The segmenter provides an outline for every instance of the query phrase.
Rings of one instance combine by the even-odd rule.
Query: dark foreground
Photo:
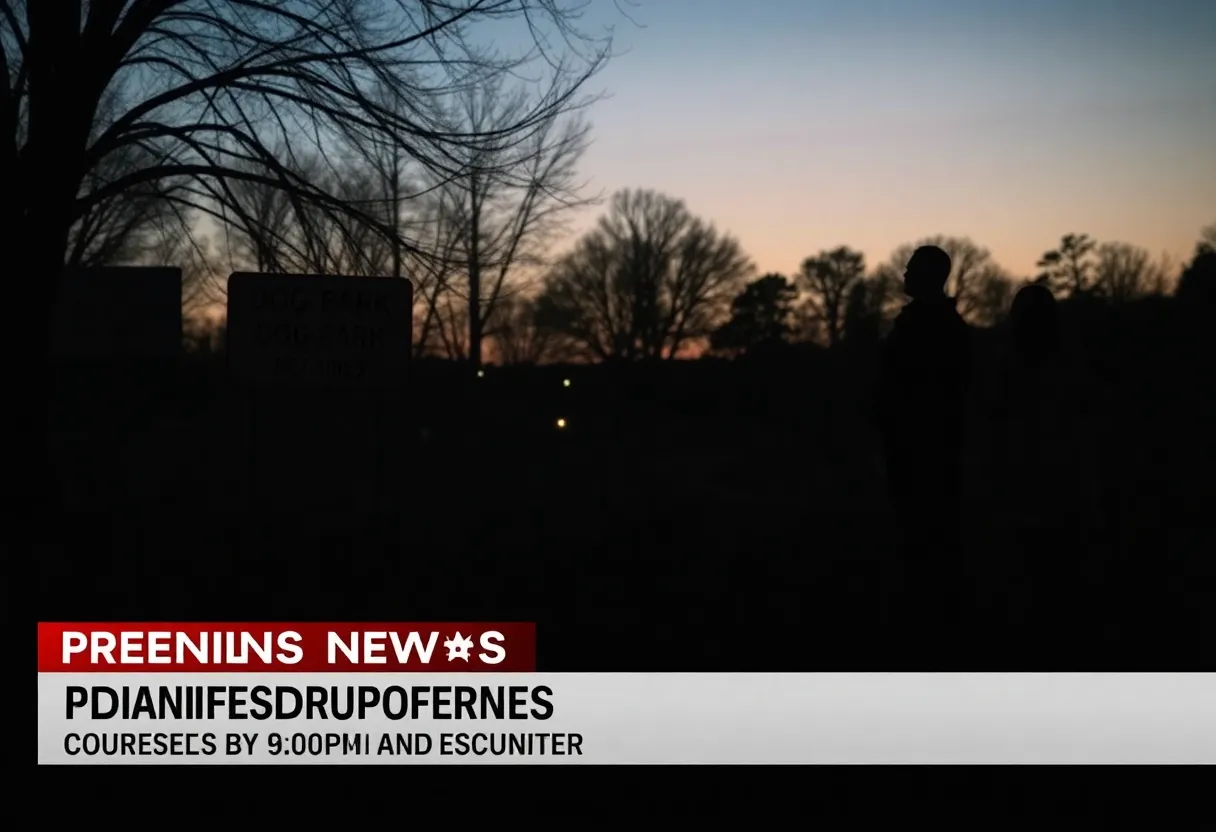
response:
[[[1094,508],[1069,532],[1019,543],[996,486],[1001,476],[981,429],[969,444],[966,529],[969,609],[962,625],[928,635],[917,626],[939,599],[908,596],[895,542],[868,410],[866,356],[801,356],[757,366],[700,362],[653,370],[604,368],[491,370],[480,380],[448,367],[418,367],[405,408],[375,421],[365,409],[334,400],[280,405],[273,424],[250,429],[251,403],[226,386],[220,361],[193,361],[155,385],[130,380],[69,384],[88,404],[66,398],[55,436],[72,514],[45,549],[38,611],[41,619],[526,620],[538,621],[541,670],[1213,670],[1210,646],[1216,630],[1216,521],[1211,520],[1214,398],[1181,360],[1106,351],[1094,370],[1106,398],[1089,437],[1105,461],[1093,473]],[[1057,605],[1049,613],[1035,603],[1021,578],[1027,557],[1058,579]],[[1179,344],[1179,356],[1194,356],[1195,344]]]

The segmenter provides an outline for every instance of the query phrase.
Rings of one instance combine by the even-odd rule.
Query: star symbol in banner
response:
[[[473,646],[473,640],[462,636],[460,632],[456,632],[453,637],[444,641],[444,646],[448,652],[447,658],[449,662],[459,658],[467,663],[469,660],[469,651]]]

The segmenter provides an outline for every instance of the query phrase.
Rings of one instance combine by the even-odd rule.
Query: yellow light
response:
[[[569,379],[564,379],[563,382],[563,386],[566,387],[570,387],[571,385],[571,380]]]
[[[477,377],[479,378],[483,378],[485,374],[484,370],[478,370],[477,373]]]
[[[559,418],[556,422],[557,428],[565,428],[567,424],[566,420],[563,418]]]

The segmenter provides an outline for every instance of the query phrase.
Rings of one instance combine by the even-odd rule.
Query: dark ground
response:
[[[1081,440],[1100,451],[1090,478],[1096,511],[1078,518],[1079,534],[1040,537],[1032,554],[1063,576],[1066,615],[1041,615],[1015,579],[1023,555],[995,487],[1001,480],[983,402],[999,375],[1000,333],[977,333],[977,429],[968,444],[967,547],[975,609],[946,643],[913,635],[920,610],[933,608],[935,598],[906,599],[869,411],[873,353],[862,347],[755,362],[681,362],[658,367],[490,368],[482,380],[448,364],[417,364],[405,406],[375,419],[369,406],[336,397],[308,402],[258,397],[259,411],[227,384],[222,358],[200,357],[157,372],[90,368],[64,371],[54,442],[72,512],[41,563],[39,617],[44,620],[532,620],[538,622],[540,667],[549,670],[1213,670],[1212,637],[1216,632],[1216,520],[1212,520],[1216,403],[1209,375],[1213,336],[1169,300],[1109,312],[1070,311],[1088,382],[1101,401],[1078,434],[1060,431],[1060,452]],[[366,496],[379,476],[388,495],[377,504]],[[353,487],[359,511],[341,507]]]

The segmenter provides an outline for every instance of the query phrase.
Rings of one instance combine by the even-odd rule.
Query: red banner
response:
[[[359,623],[104,622],[98,623],[39,623],[38,628],[38,672],[535,672],[535,627],[534,623],[433,622],[413,623]]]

